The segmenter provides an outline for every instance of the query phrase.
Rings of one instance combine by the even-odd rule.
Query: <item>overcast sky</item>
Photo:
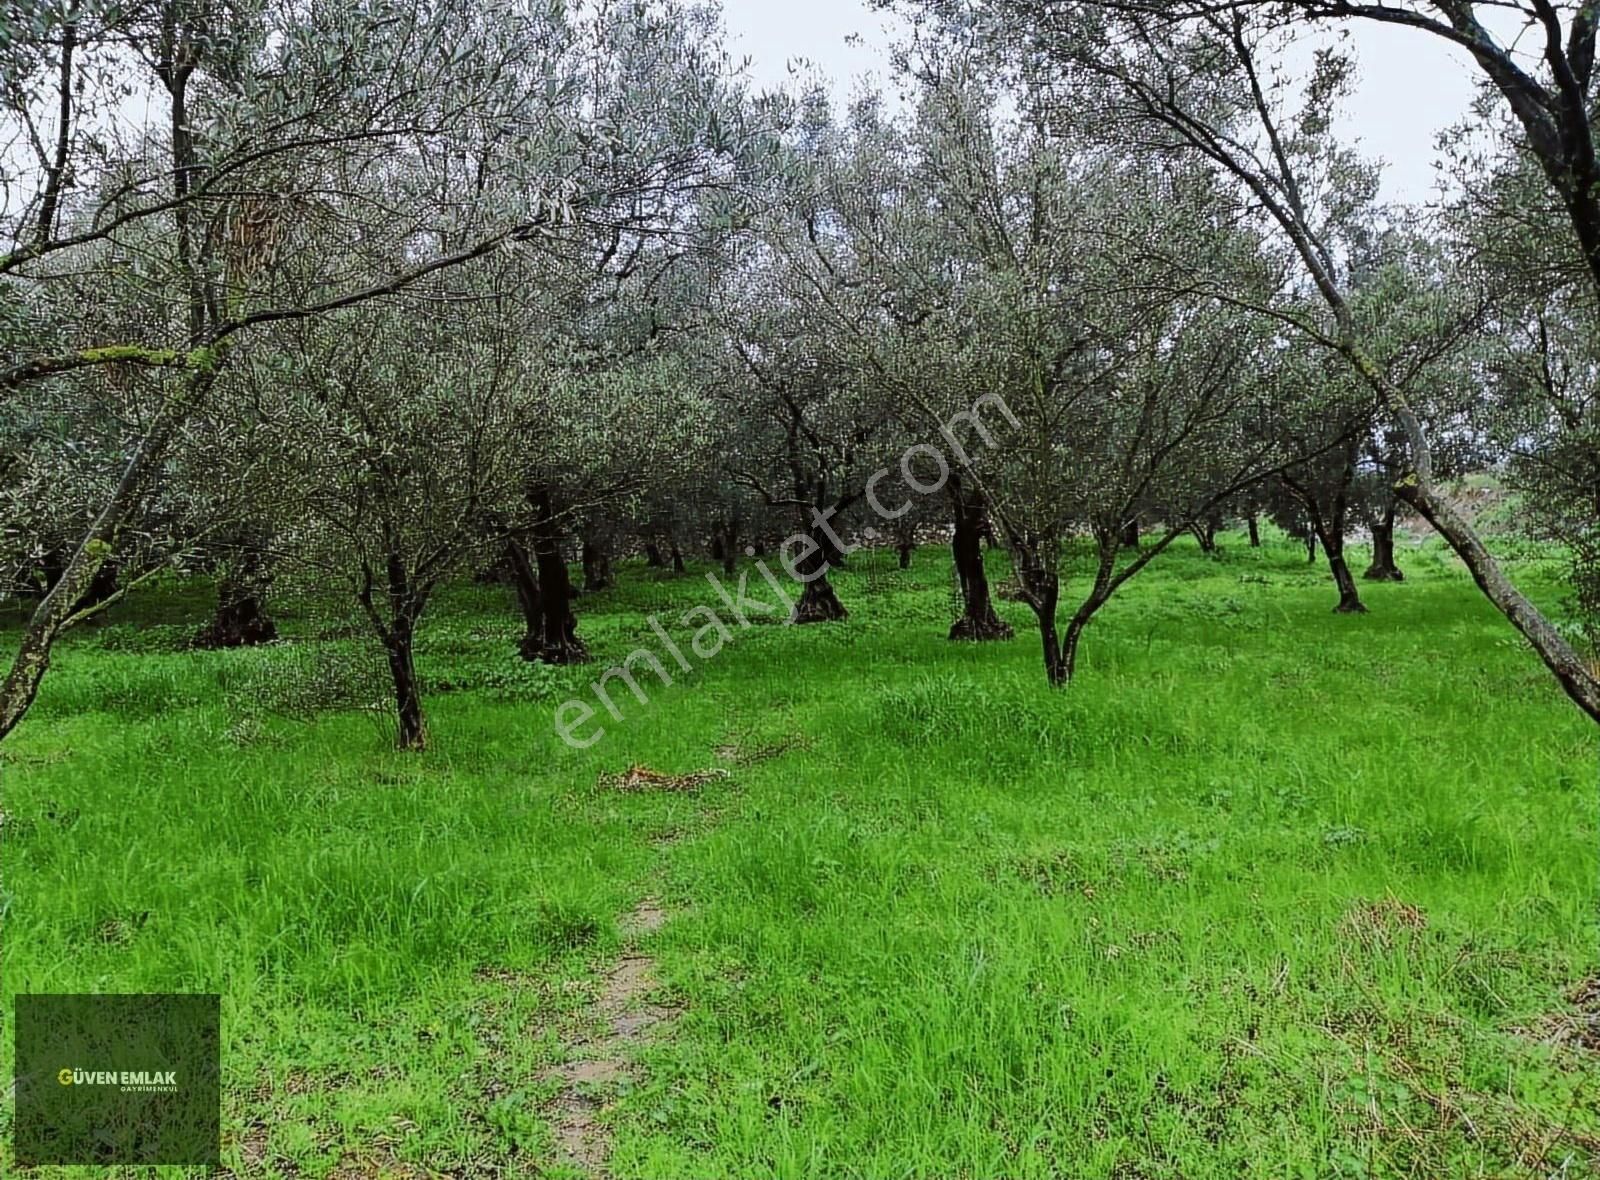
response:
[[[1385,161],[1384,196],[1390,200],[1426,201],[1434,190],[1435,135],[1461,117],[1472,97],[1475,74],[1464,55],[1429,35],[1357,21],[1353,27],[1361,68],[1359,88],[1347,111],[1344,137],[1359,141],[1366,155]],[[832,79],[839,97],[847,97],[858,80],[885,77],[886,16],[869,11],[865,0],[722,0],[734,52],[749,55],[757,82],[775,85],[786,80],[790,59],[807,58]]]

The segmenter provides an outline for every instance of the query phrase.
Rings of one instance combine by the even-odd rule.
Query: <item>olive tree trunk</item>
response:
[[[583,589],[587,594],[607,589],[614,585],[610,557],[600,539],[587,536],[582,540],[581,554],[584,582]]]
[[[245,535],[238,538],[224,558],[217,585],[217,605],[212,621],[198,633],[194,642],[197,647],[215,649],[257,645],[272,642],[278,638],[278,628],[266,609],[266,598],[272,579],[265,538],[259,535]]]
[[[520,558],[522,571],[517,580],[519,598],[531,622],[518,650],[524,659],[556,665],[582,664],[590,660],[588,649],[576,633],[577,621],[572,606],[573,593],[552,493],[547,487],[538,484],[529,492],[529,501],[534,510],[534,522],[531,530],[532,574],[526,550]],[[526,596],[529,585],[536,588],[530,617],[530,604]],[[513,552],[513,569],[519,560]]]
[[[22,634],[14,661],[0,689],[0,741],[12,732],[27,712],[50,665],[53,644],[61,632],[75,620],[81,599],[88,592],[113,552],[119,534],[141,500],[149,480],[159,468],[172,437],[193,406],[207,394],[215,377],[210,366],[191,375],[183,396],[167,401],[133,452],[110,496],[90,525],[57,582],[40,601]]]
[[[802,589],[791,614],[791,622],[795,624],[810,624],[845,620],[849,616],[827,576],[831,565],[829,554],[837,551],[819,528],[811,527],[805,531],[812,543],[807,556],[796,565],[802,576]]]
[[[1381,515],[1374,518],[1371,525],[1373,551],[1372,562],[1363,576],[1366,581],[1404,582],[1404,574],[1397,566],[1395,556],[1395,527],[1396,510],[1394,502],[1390,502]]]
[[[981,545],[983,528],[986,515],[982,498],[965,493],[952,477],[951,492],[954,520],[952,543],[953,558],[961,590],[963,605],[962,614],[951,626],[948,637],[952,640],[988,641],[1008,639],[1013,636],[1013,629],[998,616],[993,607]]]
[[[384,645],[392,681],[397,713],[397,748],[407,751],[420,751],[426,748],[427,736],[420,687],[415,670],[413,652],[414,620],[401,618],[394,621],[384,638]]]

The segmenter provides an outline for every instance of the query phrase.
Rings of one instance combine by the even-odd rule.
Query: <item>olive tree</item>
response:
[[[0,738],[22,719],[48,667],[53,642],[145,503],[176,435],[211,396],[220,374],[260,327],[319,316],[390,295],[433,274],[484,257],[572,215],[559,176],[527,165],[515,130],[565,118],[561,95],[539,68],[563,34],[561,10],[531,3],[486,11],[456,2],[341,6],[202,5],[173,0],[131,6],[82,0],[11,6],[0,21],[7,84],[0,98],[0,139],[27,146],[8,181],[0,231],[11,243],[0,257],[0,303],[38,301],[51,289],[95,279],[96,292],[135,310],[120,323],[99,323],[96,299],[79,301],[82,315],[58,317],[43,335],[8,332],[0,365],[0,389],[17,399],[72,374],[116,368],[150,375],[140,431],[124,451],[116,477],[78,535],[59,580],[34,611],[0,695]],[[476,145],[505,161],[498,186],[453,185],[450,202],[396,198],[396,174],[418,175],[473,155],[459,146]],[[405,241],[382,272],[368,266],[368,244]],[[123,117],[143,99],[146,122]]]
[[[1169,159],[1175,151],[1203,160],[1237,188],[1239,213],[1270,227],[1301,275],[1296,296],[1312,292],[1321,306],[1314,318],[1273,300],[1252,300],[1256,313],[1292,326],[1341,358],[1373,392],[1406,447],[1393,482],[1395,494],[1435,529],[1467,567],[1482,592],[1527,640],[1570,698],[1593,719],[1600,720],[1600,680],[1565,635],[1521,590],[1441,483],[1431,434],[1413,398],[1375,359],[1369,332],[1352,310],[1349,265],[1326,230],[1340,220],[1352,155],[1332,135],[1332,114],[1349,83],[1351,62],[1342,52],[1323,51],[1303,84],[1276,67],[1286,40],[1307,21],[1365,19],[1410,27],[1464,48],[1503,101],[1514,146],[1530,155],[1561,209],[1577,267],[1593,290],[1600,290],[1600,194],[1590,119],[1596,13],[1590,4],[1564,9],[1543,0],[1512,3],[1538,38],[1533,63],[1496,38],[1475,3],[1367,3],[1360,0],[1258,0],[1218,5],[1199,0],[1097,0],[1082,4],[981,0],[961,7],[963,28],[977,25],[994,52],[1050,80],[1075,115],[1087,106],[1103,112],[1107,133]],[[954,5],[932,0],[925,6],[948,16]]]
[[[1178,235],[1229,260],[1245,283],[1256,282],[1253,243],[1216,219],[1209,186],[1193,170],[1162,174],[1050,125],[1025,87],[1001,96],[983,87],[959,59],[928,63],[903,173],[845,206],[880,308],[871,316],[839,295],[826,274],[813,270],[814,288],[839,325],[854,325],[858,352],[925,430],[945,440],[948,466],[963,490],[978,494],[1013,558],[1025,600],[1038,619],[1047,679],[1058,686],[1072,680],[1083,630],[1113,594],[1199,519],[1272,469],[1275,447],[1254,428],[1271,389],[1250,378],[1250,362],[1264,344],[1263,334],[1216,299],[1186,297],[1181,273],[1155,274],[1145,262],[1150,239]],[[1165,528],[1149,547],[1123,554],[1125,528],[1151,502],[1161,505]],[[1061,628],[1062,571],[1079,554],[1087,561],[1087,581]]]
[[[754,220],[753,231],[730,243],[711,304],[719,330],[709,343],[716,368],[715,395],[744,422],[732,443],[726,464],[729,477],[769,506],[791,515],[793,551],[780,555],[802,585],[791,616],[797,624],[843,620],[848,614],[828,579],[829,570],[846,558],[850,545],[840,535],[844,513],[863,503],[871,474],[882,465],[892,414],[886,400],[842,344],[833,310],[816,298],[812,268],[828,271],[843,264],[838,220],[828,199],[826,176],[843,135],[824,96],[814,91],[802,96],[792,133],[781,146],[780,165],[767,184],[767,208]]]

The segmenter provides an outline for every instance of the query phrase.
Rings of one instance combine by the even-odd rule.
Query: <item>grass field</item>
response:
[[[206,611],[204,588],[151,592],[65,640],[32,716],[0,751],[3,778],[4,998],[36,991],[219,991],[224,995],[224,1161],[236,1176],[582,1176],[555,1148],[567,1087],[558,1068],[592,1043],[595,1007],[622,954],[649,956],[655,1031],[623,1046],[632,1066],[621,1080],[580,1085],[619,1179],[1586,1176],[1600,1174],[1600,979],[1597,975],[1596,735],[1468,582],[1434,547],[1406,550],[1407,584],[1362,586],[1372,614],[1336,617],[1327,573],[1288,543],[1255,551],[1228,537],[1217,560],[1186,548],[1161,559],[1094,622],[1071,689],[1049,692],[1026,609],[1001,603],[1019,638],[983,647],[951,645],[948,557],[925,548],[906,574],[861,556],[836,580],[853,617],[838,626],[752,628],[581,752],[555,738],[552,712],[599,672],[523,667],[513,653],[519,625],[502,589],[462,587],[426,622],[417,660],[430,692],[430,751],[396,755],[369,714],[296,699],[301,686],[357,681],[366,649],[306,610],[284,620],[289,643],[219,654],[178,650]],[[603,667],[648,638],[643,618],[714,600],[702,577],[669,578],[626,562],[622,587],[580,601],[581,627]],[[600,780],[634,764],[673,774],[726,767],[696,792],[610,790]],[[646,897],[658,899],[666,923],[628,950],[618,921]]]

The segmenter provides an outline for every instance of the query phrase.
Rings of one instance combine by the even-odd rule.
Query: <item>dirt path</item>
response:
[[[624,953],[603,979],[599,995],[589,1009],[587,1023],[568,1040],[569,1059],[544,1075],[561,1083],[551,1113],[557,1146],[564,1157],[596,1178],[606,1177],[611,1150],[611,1130],[603,1115],[614,1100],[618,1084],[629,1076],[631,1055],[679,1012],[675,1008],[648,1001],[649,994],[657,988],[654,957],[637,952],[635,943],[664,926],[668,916],[654,899],[644,899],[623,919]]]

